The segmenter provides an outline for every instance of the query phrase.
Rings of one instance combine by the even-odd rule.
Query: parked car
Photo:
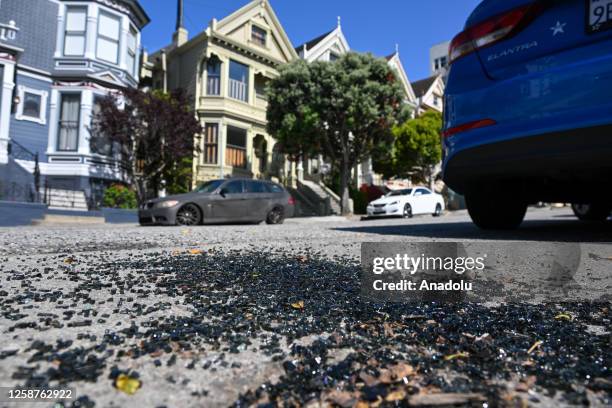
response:
[[[431,214],[434,216],[440,216],[445,208],[443,197],[439,194],[433,192],[429,189],[424,187],[416,187],[416,188],[397,190],[393,191],[378,199],[371,202],[367,207],[367,217],[386,217],[395,216],[399,217],[410,218],[414,215],[423,214]]]
[[[230,179],[228,180],[215,180],[204,183],[190,193],[170,196],[147,201],[139,210],[139,221],[141,225],[194,225],[214,223],[243,222],[252,222],[259,223],[265,220],[267,224],[282,224],[284,219],[293,216],[295,202],[292,196],[281,186],[272,182],[246,179]]]
[[[454,38],[450,47],[450,65],[446,87],[443,137],[444,153],[444,180],[451,189],[465,195],[467,207],[472,220],[481,228],[516,228],[522,223],[528,204],[539,202],[573,202],[576,215],[581,219],[604,220],[611,214],[612,202],[612,0],[483,0],[468,18],[464,31]]]

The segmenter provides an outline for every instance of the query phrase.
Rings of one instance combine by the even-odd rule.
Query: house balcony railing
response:
[[[29,150],[14,140],[10,140],[8,147],[8,155],[15,160],[34,161],[34,166],[32,176],[32,181],[27,183],[24,185],[17,185],[13,182],[9,193],[6,191],[4,192],[0,191],[0,194],[9,198],[9,201],[18,201],[39,202],[40,200],[39,192],[40,186],[40,177],[39,156],[38,152],[34,153]]]
[[[229,79],[229,97],[235,99],[242,101],[247,102],[247,83],[239,81],[233,79]]]

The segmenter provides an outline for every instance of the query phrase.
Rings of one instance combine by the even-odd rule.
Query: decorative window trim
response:
[[[37,123],[41,125],[46,125],[47,121],[46,119],[47,111],[48,92],[46,91],[30,88],[19,84],[18,89],[18,95],[20,100],[15,117],[18,120],[28,121]],[[40,105],[39,117],[33,117],[23,114],[23,111],[25,103],[25,94],[28,93],[40,96],[41,100]]]

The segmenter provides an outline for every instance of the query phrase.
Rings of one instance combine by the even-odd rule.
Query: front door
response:
[[[211,203],[212,209],[212,218],[216,221],[223,222],[240,221],[244,219],[246,215],[246,197],[244,191],[243,180],[234,180],[228,182],[220,188],[220,192]]]

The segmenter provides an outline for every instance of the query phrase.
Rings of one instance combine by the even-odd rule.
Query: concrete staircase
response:
[[[320,216],[335,215],[341,214],[340,198],[327,187],[321,183],[309,180],[300,180],[298,183],[298,191],[312,203],[313,210]]]
[[[297,189],[291,188],[287,188],[296,202],[294,217],[315,217],[319,215],[317,211],[317,206],[313,203],[303,194]]]
[[[64,210],[83,211],[88,211],[88,206],[87,199],[84,191],[48,188],[46,196],[47,203],[51,209],[55,208]],[[45,192],[43,188],[40,193],[42,198],[45,196]]]

